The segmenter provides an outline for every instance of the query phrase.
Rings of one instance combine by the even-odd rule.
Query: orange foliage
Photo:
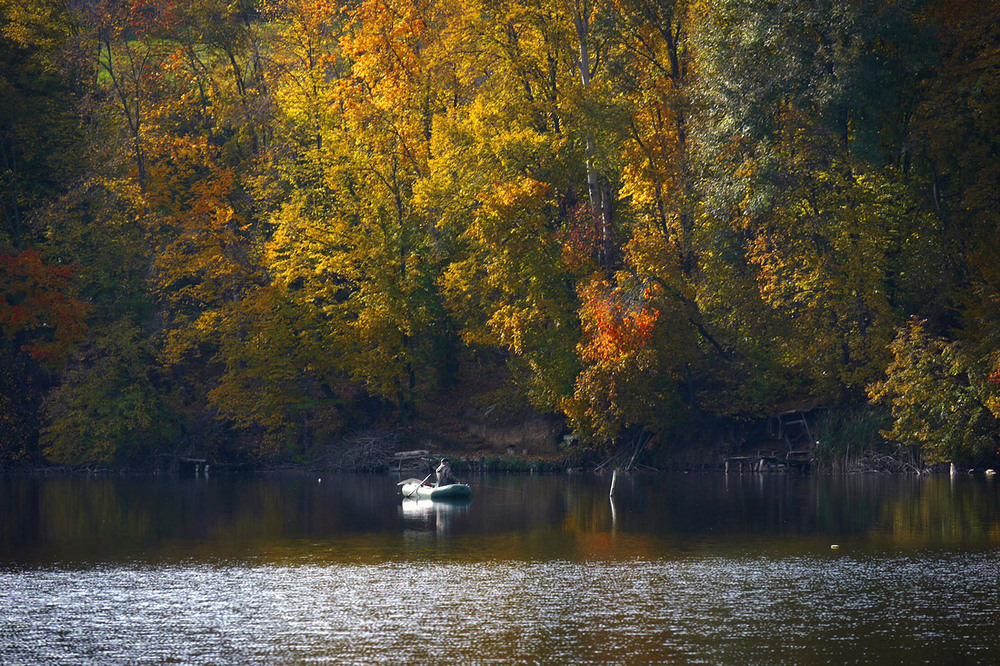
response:
[[[648,289],[644,290],[642,299],[627,299],[612,291],[608,291],[605,283],[598,283],[584,290],[582,312],[585,320],[590,322],[590,338],[581,350],[584,360],[609,363],[617,361],[647,347],[651,341],[660,312],[648,302]]]

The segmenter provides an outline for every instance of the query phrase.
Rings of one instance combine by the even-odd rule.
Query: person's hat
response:
[[[444,458],[441,460],[441,464],[450,464],[448,459]]]

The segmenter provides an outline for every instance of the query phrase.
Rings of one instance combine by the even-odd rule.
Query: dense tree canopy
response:
[[[639,435],[662,445],[697,424],[750,420],[806,407],[881,405],[894,419],[884,436],[921,449],[928,460],[975,462],[997,453],[1000,411],[1000,132],[1000,3],[959,0],[350,0],[0,0],[0,457],[6,461],[125,466],[189,454],[297,459],[362,422],[410,423],[462,376],[503,367],[498,394],[561,418],[584,446],[597,448]]]

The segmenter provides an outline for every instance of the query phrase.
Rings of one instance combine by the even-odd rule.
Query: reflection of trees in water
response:
[[[961,542],[992,544],[1000,542],[999,484],[983,479],[873,475],[801,476],[782,474],[678,474],[674,475],[639,475],[616,489],[615,529],[619,533],[640,532],[682,538],[706,537],[733,540],[744,537],[778,537],[794,535],[844,535],[873,538],[903,546]],[[609,531],[613,522],[606,488],[591,488],[573,495],[565,522],[566,528],[585,532]]]
[[[647,506],[659,506],[660,510],[641,512],[641,525],[627,514],[619,519],[619,527],[641,529],[663,533],[776,536],[795,534],[849,535],[873,538],[899,545],[928,545],[960,542],[997,544],[1000,531],[998,485],[987,480],[962,478],[871,475],[808,476],[747,474],[719,477],[708,475],[685,475],[661,484],[655,476],[645,481],[643,491]]]
[[[326,485],[317,477],[298,476],[267,478],[178,479],[174,478],[110,478],[10,479],[2,485],[7,508],[1,519],[6,542],[42,546],[54,557],[72,559],[92,552],[155,555],[154,551],[181,553],[187,548],[218,549],[220,555],[277,539],[321,538],[340,533],[364,532],[385,525],[396,509],[370,484],[359,478],[328,479]]]
[[[1000,489],[996,483],[977,479],[936,477],[916,480],[906,488],[908,496],[898,496],[884,503],[884,531],[878,532],[894,543],[932,544],[939,542],[953,543],[968,540],[994,546],[1000,544],[1000,521],[997,516],[997,508],[1000,504]]]
[[[979,477],[813,476],[745,474],[633,475],[618,479],[614,520],[608,494],[610,476],[488,476],[472,479],[475,495],[466,507],[434,503],[403,505],[393,481],[382,476],[343,475],[191,479],[161,478],[5,478],[0,485],[0,527],[5,557],[30,561],[172,560],[180,558],[309,557],[334,551],[360,557],[391,557],[405,549],[404,531],[438,535],[437,543],[491,557],[583,557],[620,551],[656,553],[653,544],[724,542],[736,545],[751,539],[767,539],[776,544],[793,543],[796,538],[853,538],[870,544],[908,547],[931,545],[978,547],[1000,545],[1000,483]]]

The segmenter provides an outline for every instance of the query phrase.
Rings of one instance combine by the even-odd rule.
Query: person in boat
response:
[[[448,459],[442,459],[440,464],[436,470],[437,480],[437,487],[458,483],[460,482],[455,475],[451,467]]]

